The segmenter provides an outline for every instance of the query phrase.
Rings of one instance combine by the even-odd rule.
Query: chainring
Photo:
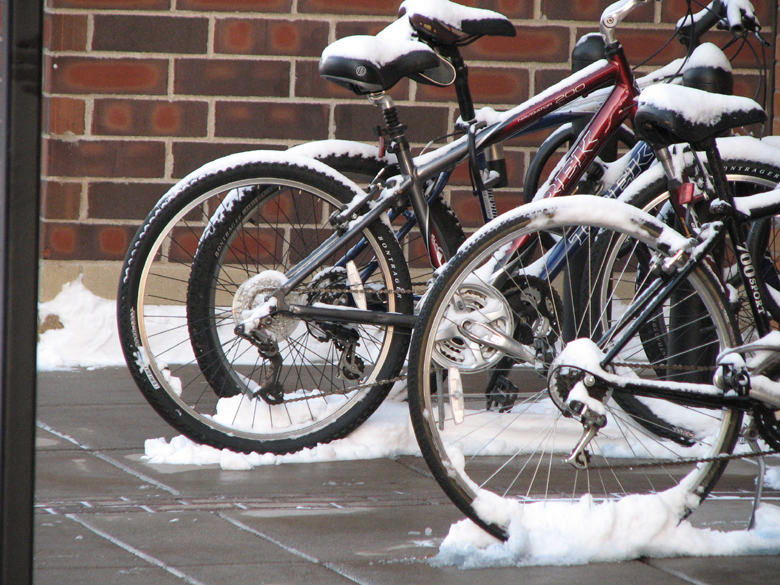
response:
[[[780,451],[780,421],[776,416],[776,412],[765,406],[761,405],[757,405],[752,412],[753,419],[760,436],[772,449]]]

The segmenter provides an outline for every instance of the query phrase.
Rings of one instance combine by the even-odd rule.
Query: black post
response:
[[[3,139],[0,148],[0,480],[0,583],[23,585],[32,584],[36,360],[38,273],[38,236],[40,176],[42,46],[43,0],[2,0],[2,91],[0,117]]]

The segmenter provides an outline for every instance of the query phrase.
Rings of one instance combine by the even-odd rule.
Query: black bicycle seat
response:
[[[645,89],[637,100],[638,105],[634,120],[634,128],[637,136],[655,148],[660,148],[679,143],[688,143],[695,144],[721,135],[728,130],[738,127],[766,121],[766,114],[759,104],[749,98],[714,94],[694,88],[668,84],[658,84]]]
[[[427,0],[407,0],[399,7],[399,16],[407,15],[412,25],[420,35],[440,44],[448,45],[455,44],[481,36],[501,36],[514,37],[516,33],[514,26],[505,16],[493,11],[465,6],[446,0],[440,0],[434,3]]]
[[[329,45],[323,53],[319,66],[319,72],[321,76],[360,95],[384,91],[388,90],[405,77],[415,75],[438,66],[440,59],[430,47],[418,41],[396,39],[391,37],[357,35],[343,38]]]

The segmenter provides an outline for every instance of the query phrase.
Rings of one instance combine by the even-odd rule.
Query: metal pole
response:
[[[2,90],[0,120],[2,141],[0,148],[0,564],[0,583],[23,585],[32,584],[36,359],[38,272],[38,236],[40,176],[42,45],[42,24],[43,2],[39,0],[2,0]]]

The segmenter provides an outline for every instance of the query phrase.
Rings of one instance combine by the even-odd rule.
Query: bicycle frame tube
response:
[[[609,187],[602,197],[610,199],[616,199],[622,194],[627,186],[643,172],[649,168],[655,159],[654,151],[647,143],[640,141],[631,151],[627,164],[618,180]],[[563,268],[571,255],[575,254],[580,248],[583,242],[588,236],[588,228],[579,228],[560,241],[547,252],[545,261],[542,265],[542,270],[538,277],[544,280],[555,277]]]

